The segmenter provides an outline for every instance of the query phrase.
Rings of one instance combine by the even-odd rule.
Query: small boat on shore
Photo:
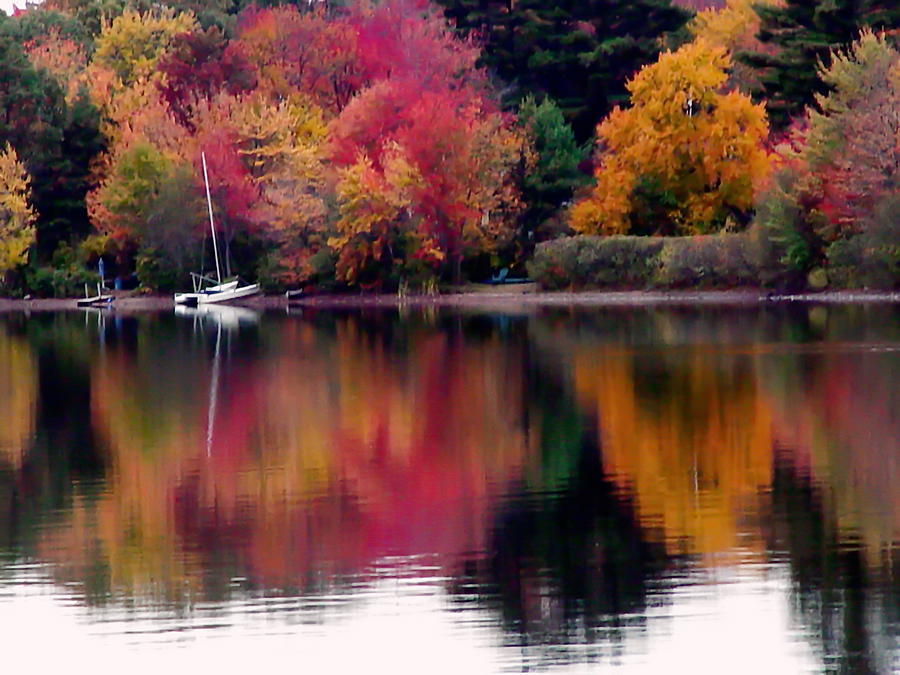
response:
[[[205,153],[201,153],[201,157],[206,191],[209,219],[216,269],[216,279],[201,274],[191,273],[193,288],[192,292],[174,293],[174,301],[176,305],[184,305],[196,307],[201,305],[221,303],[226,303],[255,295],[260,292],[259,284],[241,284],[237,278],[222,281],[209,185]]]

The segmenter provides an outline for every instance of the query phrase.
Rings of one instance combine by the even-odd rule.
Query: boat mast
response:
[[[208,206],[209,220],[210,224],[217,277],[217,283],[221,285],[221,275],[217,247],[217,243],[214,226],[211,200],[206,161],[205,156],[205,152],[201,152],[201,158]]]

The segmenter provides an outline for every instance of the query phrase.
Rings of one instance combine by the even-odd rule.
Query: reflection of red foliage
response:
[[[209,457],[190,463],[174,491],[174,526],[185,549],[198,555],[226,556],[253,582],[271,586],[302,586],[336,574],[359,574],[385,556],[435,556],[450,564],[466,552],[483,549],[493,482],[514,480],[521,464],[523,448],[519,447],[501,463],[506,446],[517,441],[496,415],[509,396],[485,403],[495,392],[506,393],[509,384],[493,383],[494,391],[472,391],[471,372],[482,373],[491,356],[438,340],[422,347],[411,364],[408,380],[382,356],[370,355],[371,361],[351,352],[353,381],[371,381],[346,403],[353,409],[328,407],[316,411],[313,434],[327,433],[332,464],[328,474],[300,495],[291,492],[293,476],[274,490],[264,484],[282,471],[289,457],[271,462],[285,450],[264,445],[271,431],[262,426],[272,383],[264,378],[259,364],[231,364],[223,371]],[[314,399],[301,388],[318,386],[334,377],[337,361],[348,356],[338,354],[322,363],[322,370],[290,380],[297,402]],[[397,398],[416,409],[414,429],[397,423]]]

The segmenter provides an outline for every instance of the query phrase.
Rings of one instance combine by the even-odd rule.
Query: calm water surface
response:
[[[7,661],[116,673],[198,669],[241,672],[275,666],[301,672],[486,673],[508,672],[889,673],[900,670],[900,313],[897,307],[796,307],[743,310],[549,310],[517,315],[435,312],[256,314],[250,311],[122,316],[92,312],[0,316],[0,624]]]

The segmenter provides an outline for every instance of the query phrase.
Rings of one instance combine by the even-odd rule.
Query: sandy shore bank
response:
[[[288,299],[281,295],[260,296],[244,300],[240,305],[262,310],[295,307],[330,309],[420,307],[445,307],[500,308],[569,306],[590,307],[635,306],[716,306],[745,306],[773,303],[824,303],[833,304],[900,303],[900,292],[850,291],[827,291],[815,293],[780,295],[757,289],[717,290],[547,292],[511,287],[429,295],[363,294],[318,295]],[[149,295],[123,295],[116,298],[109,311],[128,313],[172,310],[174,305],[171,296]],[[0,312],[36,312],[78,310],[75,299],[0,299]]]

